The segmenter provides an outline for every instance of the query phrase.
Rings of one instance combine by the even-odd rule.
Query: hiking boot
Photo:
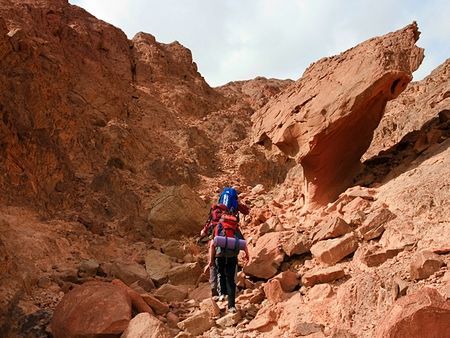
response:
[[[234,307],[232,307],[228,309],[228,313],[236,313],[237,311],[238,310]]]
[[[220,295],[218,299],[218,301],[224,301],[226,296],[227,295]]]

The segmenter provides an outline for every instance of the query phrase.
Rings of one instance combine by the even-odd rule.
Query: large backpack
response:
[[[231,213],[237,213],[238,211],[238,194],[236,190],[234,188],[230,187],[225,187],[220,195],[218,203],[221,204],[225,205]]]
[[[238,255],[239,251],[239,239],[243,239],[238,228],[239,224],[239,220],[238,220],[237,216],[229,214],[224,214],[219,222],[216,227],[215,236],[221,236],[229,238],[234,238],[236,243],[235,248],[231,249],[227,248],[223,248],[219,246],[216,247],[216,256],[221,257],[233,257]]]
[[[213,204],[211,207],[208,220],[207,222],[208,224],[208,237],[214,234],[214,230],[217,225],[221,219],[224,212],[227,211],[227,207],[225,205],[221,204]]]

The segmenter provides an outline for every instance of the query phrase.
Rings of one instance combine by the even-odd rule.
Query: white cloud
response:
[[[422,33],[418,44],[426,49],[426,57],[423,64],[415,74],[415,79],[420,79],[450,56],[450,21],[448,17],[450,2],[442,0],[421,1],[417,0],[380,0],[376,2],[371,0],[244,0],[167,0],[163,1],[149,0],[72,0],[71,3],[81,6],[96,16],[121,28],[130,38],[139,31],[151,33],[161,42],[179,41],[191,50],[201,73],[211,85],[216,86],[230,81],[260,76],[298,79],[309,64],[320,58],[341,52],[368,38],[396,30],[416,20]]]

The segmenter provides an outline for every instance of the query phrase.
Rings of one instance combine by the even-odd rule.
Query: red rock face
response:
[[[371,39],[337,56],[320,60],[307,69],[302,78],[285,90],[254,115],[254,141],[261,144],[271,142],[277,146],[285,153],[297,159],[302,164],[306,184],[305,189],[308,202],[321,205],[331,201],[348,186],[360,166],[359,160],[370,144],[374,131],[381,119],[387,102],[397,97],[412,79],[411,73],[418,68],[423,58],[423,50],[415,46],[419,34],[416,23],[414,23],[401,30],[378,38]]]
[[[80,8],[63,1],[11,1],[0,4],[0,173],[1,201],[16,205],[28,205],[47,217],[57,214],[64,218],[75,219],[101,234],[102,224],[118,220],[121,225],[146,231],[147,218],[145,205],[165,186],[187,184],[192,187],[198,186],[204,177],[211,178],[223,168],[237,167],[248,179],[255,181],[254,173],[245,168],[258,166],[262,176],[269,172],[272,176],[264,181],[278,181],[280,176],[262,152],[245,147],[248,154],[228,159],[245,140],[254,106],[260,105],[286,85],[284,81],[261,79],[246,82],[244,90],[225,96],[227,85],[220,90],[212,89],[198,72],[190,51],[176,42],[168,44],[158,43],[151,34],[139,33],[130,41],[120,30],[92,16]],[[264,88],[264,95],[260,95],[258,88]]]
[[[425,288],[413,294],[406,296],[395,303],[391,311],[383,320],[380,324],[375,337],[380,338],[409,337],[413,338],[426,337],[434,338],[450,336],[450,303],[441,296],[436,289],[429,288]]]
[[[448,79],[450,75],[450,59],[447,59],[444,63],[435,69],[431,74],[421,81],[412,82],[404,92],[395,100],[390,101],[386,107],[386,111],[382,120],[375,131],[373,140],[369,148],[363,157],[367,159],[376,155],[381,151],[386,150],[398,143],[405,135],[416,130],[420,130],[423,125],[435,117],[441,112],[449,109],[450,101],[450,91],[448,87]]]
[[[126,329],[131,318],[131,301],[126,292],[118,287],[108,283],[95,282],[82,285],[75,288],[66,295],[55,309],[51,325],[52,332],[54,337],[58,338],[82,337],[120,334]]]

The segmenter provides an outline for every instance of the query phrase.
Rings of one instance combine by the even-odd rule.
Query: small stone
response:
[[[80,277],[92,277],[96,275],[100,266],[98,262],[94,260],[90,259],[91,260],[85,260],[81,262],[78,268],[78,273]]]
[[[313,245],[310,250],[314,257],[317,257],[318,260],[326,264],[331,265],[335,264],[347,256],[355,251],[358,247],[358,242],[356,237],[353,232],[343,236],[343,237],[321,241]]]
[[[277,303],[281,302],[286,299],[286,294],[282,288],[280,281],[277,279],[273,279],[269,281],[264,285],[264,292],[268,300],[273,303]]]
[[[392,213],[389,209],[384,208],[373,211],[367,218],[358,230],[359,235],[367,241],[373,239],[377,238],[381,236],[385,229],[385,224],[390,221],[394,219],[396,215]]]
[[[170,240],[163,244],[161,250],[162,248],[163,253],[167,255],[175,258],[182,259],[185,257],[186,253],[183,247],[182,242],[175,240]]]
[[[178,328],[177,324],[178,324],[180,320],[178,316],[174,313],[172,312],[168,312],[166,315],[167,322],[170,327]]]
[[[154,294],[154,296],[160,300],[160,301],[169,303],[171,302],[178,301],[182,301],[186,298],[187,294],[187,290],[186,287],[182,286],[176,286],[169,284],[163,284]]]
[[[380,265],[389,259],[390,259],[398,255],[402,250],[404,249],[401,248],[397,249],[386,249],[380,250],[373,252],[367,252],[362,256],[361,260],[366,266],[371,267],[378,266]]]
[[[289,256],[298,255],[305,253],[309,251],[311,247],[311,243],[307,236],[296,231],[289,231],[283,233],[282,248],[285,253]]]
[[[195,336],[199,335],[208,330],[215,324],[211,319],[209,313],[206,311],[200,311],[188,318],[178,323],[178,327],[182,330],[187,332]]]
[[[162,321],[156,318],[148,313],[140,313],[133,318],[130,322],[127,328],[120,337],[123,338],[147,337],[151,338],[169,338],[174,337],[169,330]]]
[[[48,288],[51,284],[51,279],[48,277],[44,276],[39,278],[37,284],[39,288]]]
[[[302,284],[306,286],[312,286],[316,284],[324,283],[328,283],[341,278],[345,276],[345,273],[343,269],[337,266],[331,266],[333,267],[314,269],[316,270],[311,270],[305,273],[302,277]]]
[[[445,263],[440,256],[430,251],[421,251],[413,256],[410,267],[410,275],[412,279],[418,280],[427,278],[439,270]]]
[[[319,241],[338,237],[350,232],[351,228],[342,218],[335,216],[331,216],[317,226],[317,230],[313,234],[313,241],[315,242]]]
[[[229,313],[226,315],[216,320],[216,324],[222,327],[230,327],[236,325],[241,319],[242,318],[240,312],[238,311],[235,313]]]
[[[307,297],[308,297],[310,301],[321,301],[326,298],[330,296],[333,292],[332,287],[328,284],[317,284],[312,287],[307,293]]]
[[[274,277],[274,279],[278,279],[280,282],[282,289],[286,292],[291,292],[299,285],[299,281],[297,277],[297,273],[287,270],[289,271],[286,271],[282,272]]]
[[[200,303],[200,309],[209,313],[211,317],[215,317],[219,315],[220,314],[220,310],[216,302],[211,298],[207,298]]]
[[[256,195],[260,195],[265,192],[265,189],[263,185],[261,184],[257,184],[256,186],[252,188],[252,194]]]
[[[173,285],[195,285],[203,271],[198,262],[194,263],[188,263],[171,268],[168,273],[169,282]]]
[[[144,294],[140,294],[141,296],[144,300],[152,309],[158,315],[167,313],[169,310],[169,305],[161,301],[151,294],[147,293],[142,293]]]

